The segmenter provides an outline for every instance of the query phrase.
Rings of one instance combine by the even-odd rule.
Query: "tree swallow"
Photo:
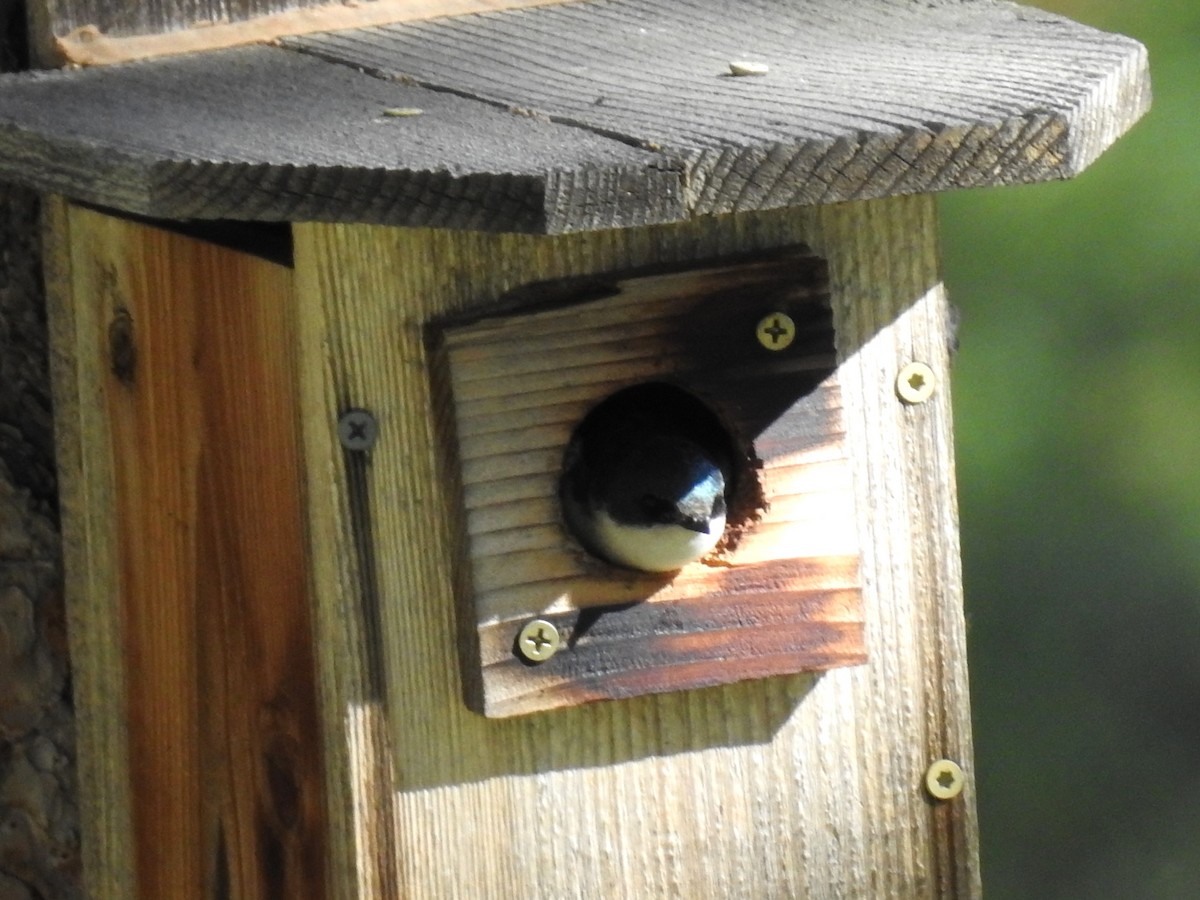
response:
[[[711,411],[688,393],[661,383],[623,390],[594,409],[575,432],[567,451],[560,494],[568,527],[588,550],[614,564],[650,572],[671,572],[711,552],[723,536],[726,518],[726,493],[729,469],[729,438]]]

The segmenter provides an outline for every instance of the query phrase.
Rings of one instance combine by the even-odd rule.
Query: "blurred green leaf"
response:
[[[1154,111],[1088,171],[1071,183],[953,194],[942,198],[943,248],[948,287],[964,318],[954,386],[985,887],[989,898],[1087,899],[1200,897],[1200,5],[1193,0],[1060,0],[1036,5],[1142,40],[1149,47],[1155,94]]]

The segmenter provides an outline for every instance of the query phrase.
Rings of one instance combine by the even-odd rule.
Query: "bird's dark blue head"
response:
[[[693,531],[708,533],[711,521],[726,514],[725,476],[713,455],[689,439],[677,435],[656,433],[632,440],[628,447],[614,453],[612,466],[603,467],[592,487],[593,504],[605,507],[616,523],[638,526],[659,525],[677,525]]]
[[[649,384],[619,392],[595,408],[575,432],[565,460],[561,492],[566,523],[587,549],[613,563],[651,571],[669,571],[712,551],[724,531],[730,475],[731,440],[713,413],[692,395],[666,384]]]

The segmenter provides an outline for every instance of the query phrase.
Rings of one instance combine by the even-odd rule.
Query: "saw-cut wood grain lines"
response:
[[[482,669],[464,680],[482,685],[474,704],[488,715],[501,716],[596,700],[858,663],[865,658],[853,488],[846,456],[825,263],[801,248],[679,271],[585,279],[572,299],[569,283],[517,291],[515,300],[567,303],[446,329],[445,355],[453,390],[472,579],[466,612],[477,628],[463,663]],[[622,388],[660,382],[678,386],[707,404],[730,432],[736,450],[726,537],[713,554],[672,574],[648,574],[610,565],[588,554],[561,524],[559,481],[570,434],[593,406]],[[548,662],[532,667],[513,652],[522,624],[535,617],[551,620],[567,645]],[[756,336],[759,320],[781,312],[796,322],[796,339],[783,350],[767,349]]]
[[[160,229],[57,203],[53,205],[51,311],[55,331],[57,430],[68,529],[64,551],[71,576],[67,588],[80,746],[84,851],[89,896],[101,898],[323,898],[327,895],[328,851],[314,643],[302,494],[303,472],[296,404],[292,271],[273,262]]]
[[[206,51],[233,46],[268,42],[281,36],[392,23],[491,10],[515,8],[570,0],[364,0],[344,2],[325,0],[95,0],[36,0],[29,4],[32,43],[41,64],[101,65],[168,55]]]
[[[980,894],[948,389],[940,389],[923,405],[905,406],[895,396],[895,373],[912,359],[947,371],[946,300],[938,279],[933,198],[922,196],[739,216],[708,217],[677,225],[550,237],[314,224],[294,228],[309,520],[327,764],[334,895],[348,897],[680,897],[715,900],[732,897],[975,898]],[[456,329],[500,315],[551,311],[573,296],[582,304],[613,298],[611,274],[700,264],[802,245],[827,262],[844,441],[853,490],[867,662],[809,675],[766,677],[494,719],[465,706],[457,601],[472,590],[452,391],[429,323]],[[349,466],[332,427],[347,404],[371,407],[380,422],[380,438],[361,466]],[[932,805],[922,782],[932,760],[960,760],[969,782],[957,801]],[[589,633],[607,638],[614,618],[601,615]],[[495,419],[518,425],[523,412],[514,404]],[[764,619],[774,614],[769,601],[754,608]]]
[[[344,221],[540,233],[557,233],[671,222],[698,216],[1070,177],[1080,171],[1149,109],[1150,91],[1145,50],[1139,43],[1016,4],[991,0],[791,0],[731,5],[719,0],[575,0],[571,2],[289,37],[273,43],[91,69],[6,77],[0,94],[0,176],[90,202],[156,217]],[[729,62],[750,55],[769,70],[762,76],[732,77]],[[419,115],[388,117],[395,108],[421,110]]]

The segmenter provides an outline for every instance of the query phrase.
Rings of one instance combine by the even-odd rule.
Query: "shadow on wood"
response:
[[[523,286],[498,300],[502,310],[527,302],[531,308],[466,323],[445,321],[432,328],[431,380],[450,379],[452,421],[440,423],[439,444],[459,450],[447,457],[446,481],[462,485],[463,562],[471,577],[461,600],[463,652],[464,677],[472,707],[494,718],[572,704],[862,663],[864,659],[856,513],[836,371],[827,266],[807,248],[800,246],[676,266],[662,265],[603,276]],[[634,400],[641,430],[675,419],[681,429],[711,417],[710,432],[728,442],[728,515],[723,538],[711,554],[670,574],[639,572],[610,564],[585,550],[562,520],[562,469],[576,430],[618,395]],[[567,643],[547,661],[530,667],[514,648],[516,634],[533,618],[552,623]]]

